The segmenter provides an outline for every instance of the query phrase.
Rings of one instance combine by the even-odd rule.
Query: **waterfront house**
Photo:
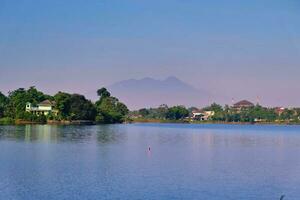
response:
[[[193,111],[192,112],[192,119],[195,120],[205,121],[211,119],[212,115],[213,117],[215,113],[213,112],[215,111],[207,111],[199,110],[195,110]]]
[[[238,111],[240,111],[240,110],[254,107],[254,104],[251,102],[247,100],[244,100],[240,101],[234,104],[233,107],[235,109]]]
[[[275,107],[275,113],[280,116],[281,116],[281,115],[285,110],[285,108],[283,107]]]
[[[58,110],[53,107],[55,107],[55,103],[54,101],[46,100],[41,102],[35,106],[31,103],[28,102],[26,105],[26,111],[36,115],[47,115],[51,114],[56,115],[58,114]]]

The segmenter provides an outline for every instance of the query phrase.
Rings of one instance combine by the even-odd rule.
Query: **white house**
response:
[[[26,105],[26,111],[38,115],[47,115],[52,114],[56,115],[58,114],[58,110],[54,109],[55,103],[54,101],[52,101],[46,100],[38,104],[36,105],[38,106],[33,106],[31,102],[30,104],[29,101]]]
[[[215,113],[214,111],[196,111],[192,112],[193,116],[191,117],[195,120],[198,120],[205,121],[210,119]]]

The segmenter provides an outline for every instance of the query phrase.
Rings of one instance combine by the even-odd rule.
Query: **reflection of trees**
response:
[[[110,125],[88,126],[72,126],[68,125],[66,126],[44,125],[25,125],[23,126],[4,126],[0,127],[0,140],[15,140],[31,142],[34,141],[59,142],[74,142],[93,141],[97,141],[100,143],[108,143],[117,142],[126,138],[126,134],[124,134],[124,130],[118,125]]]
[[[0,139],[5,139],[24,140],[25,138],[25,126],[1,126],[0,129]]]
[[[103,126],[98,126],[97,135],[97,141],[100,143],[109,143],[116,142],[125,138],[125,134],[122,134],[120,129],[118,127],[120,126],[116,125],[101,125]]]
[[[58,136],[60,141],[72,141],[74,142],[79,141],[77,142],[81,141],[86,140],[84,141],[92,140],[92,134],[93,136],[92,128],[90,128],[94,126],[60,126],[59,129]]]
[[[0,139],[7,139],[25,141],[49,141],[53,142],[68,141],[72,141],[91,140],[92,134],[93,132],[88,128],[84,126],[66,126],[44,125],[27,125],[25,126],[4,126],[0,128]]]

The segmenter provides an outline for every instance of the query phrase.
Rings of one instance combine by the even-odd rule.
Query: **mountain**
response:
[[[117,97],[123,102],[131,109],[137,109],[147,107],[156,107],[162,104],[166,104],[170,106],[174,105],[197,106],[204,106],[209,104],[210,95],[207,91],[194,88],[194,87],[182,81],[175,77],[169,77],[164,80],[158,80],[151,78],[147,77],[139,80],[135,79],[131,79],[118,82],[111,85],[107,87],[112,94],[112,95]]]

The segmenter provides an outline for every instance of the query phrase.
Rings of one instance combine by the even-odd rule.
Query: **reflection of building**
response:
[[[234,104],[233,107],[234,109],[239,110],[245,109],[249,108],[254,107],[254,104],[249,101],[245,100],[241,100],[243,101],[240,101]]]
[[[60,139],[61,135],[60,134],[60,129],[57,127],[59,126],[49,125],[26,125],[25,127],[25,131],[24,140],[27,141],[36,141],[36,140],[48,142],[61,140]]]
[[[47,115],[52,114],[56,115],[58,114],[58,110],[54,109],[55,103],[54,101],[53,101],[46,100],[38,104],[36,105],[38,106],[33,106],[32,103],[27,103],[26,106],[26,111],[38,115]]]

